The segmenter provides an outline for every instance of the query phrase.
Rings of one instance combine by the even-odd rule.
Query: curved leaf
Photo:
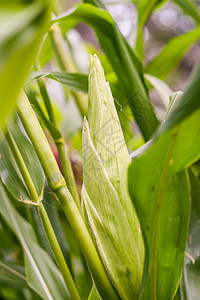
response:
[[[88,76],[85,74],[72,73],[62,72],[51,72],[35,71],[37,72],[32,72],[28,78],[28,79],[27,83],[31,82],[31,81],[46,77],[52,79],[53,79],[65,85],[70,89],[73,91],[78,91],[82,92],[87,93],[88,89]]]
[[[194,4],[196,3],[192,0],[173,0],[173,2],[174,2],[180,6],[186,14],[190,16],[198,23],[200,23],[200,16],[199,9],[197,5]]]
[[[152,84],[155,90],[160,97],[161,100],[166,109],[168,108],[169,102],[169,98],[173,92],[172,91],[165,82],[156,77],[153,76],[148,74],[145,74],[145,78]]]
[[[199,96],[200,92],[200,84],[199,86],[200,78],[200,63],[194,71],[192,77],[188,86],[185,92],[180,101],[175,102],[173,109],[167,119],[165,123],[161,126],[160,131],[164,132],[165,130],[169,129],[179,122],[180,122],[186,118],[196,110],[200,109],[200,101],[197,100]]]
[[[195,42],[197,42],[200,37],[200,25],[193,30],[180,36],[174,38],[167,43],[160,52],[153,60],[149,62],[145,68],[145,72],[161,79],[164,79],[177,65],[179,63],[186,52]]]
[[[42,37],[45,31],[49,17],[49,9],[48,11],[49,2],[47,1],[36,0],[31,4],[25,7],[16,4],[13,6],[0,3],[0,83],[0,103],[1,107],[0,116],[0,128],[4,123],[7,116],[13,108],[14,106],[20,91],[23,85],[28,72],[38,52]]]
[[[157,120],[154,113],[153,108],[149,100],[146,87],[144,83],[143,74],[141,63],[119,31],[110,14],[104,10],[89,4],[80,4],[77,8],[62,15],[55,19],[53,22],[64,22],[74,27],[79,22],[84,22],[91,26],[95,29],[101,45],[118,77],[119,84],[126,94],[126,103],[120,103],[124,105],[130,105],[136,120],[146,140],[148,140],[155,130],[158,124]]]

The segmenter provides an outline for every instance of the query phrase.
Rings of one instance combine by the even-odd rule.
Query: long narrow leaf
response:
[[[26,277],[24,268],[23,267],[23,266],[18,265],[11,262],[7,261],[0,260],[0,285],[3,286],[11,286],[17,288],[26,287],[27,285]]]
[[[78,91],[82,92],[87,93],[88,87],[88,76],[84,74],[73,73],[61,72],[51,72],[35,71],[37,72],[32,72],[29,77],[27,83],[33,81],[33,80],[37,80],[41,78],[47,77],[48,78],[53,79],[65,85],[70,89],[73,91]]]
[[[147,252],[147,264],[145,276],[145,281],[143,293],[143,299],[153,300],[158,299],[172,299],[178,287],[182,269],[189,217],[189,192],[188,179],[184,170],[200,157],[200,142],[199,138],[200,126],[200,110],[192,109],[181,122],[174,123],[168,130],[162,132],[162,129],[155,139],[149,144],[140,156],[136,157],[132,163],[129,170],[129,187],[133,202],[136,208],[138,214],[145,239]],[[190,103],[191,97],[185,98],[183,103],[180,98],[175,105],[174,111],[180,106],[183,112]],[[192,88],[199,75],[198,73],[186,94],[193,93]],[[199,98],[198,94],[194,94],[193,103],[198,107]],[[170,120],[170,113],[167,119]],[[174,110],[171,110],[172,115]]]
[[[200,276],[200,238],[199,240],[200,233],[200,229],[199,225],[200,219],[200,203],[199,199],[200,193],[200,182],[191,169],[189,171],[191,187],[192,207],[191,211],[190,226],[188,236],[187,245],[186,252],[187,250],[187,255],[185,258],[182,278],[180,288],[181,300],[194,300],[199,299],[200,295],[200,288],[199,284]]]

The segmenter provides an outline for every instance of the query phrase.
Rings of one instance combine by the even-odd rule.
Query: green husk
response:
[[[139,222],[133,205],[128,192],[127,175],[127,171],[130,160],[112,95],[109,85],[105,80],[104,73],[98,58],[95,56],[90,58],[89,75],[89,105],[88,122],[84,119],[83,132],[83,147],[82,151],[83,163],[83,177],[84,185],[82,191],[82,203],[83,213],[87,227],[91,234],[107,271],[112,282],[122,299],[137,299],[140,291],[143,271],[144,255],[144,244]]]

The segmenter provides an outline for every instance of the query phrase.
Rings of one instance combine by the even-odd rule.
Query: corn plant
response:
[[[199,244],[200,196],[200,170],[199,166],[200,150],[200,108],[199,104],[200,86],[200,65],[195,66],[185,92],[173,91],[164,80],[181,61],[184,55],[200,36],[200,15],[197,6],[191,1],[172,1],[195,22],[192,30],[170,40],[150,62],[146,63],[144,29],[150,17],[165,5],[165,1],[133,1],[138,17],[134,47],[130,46],[110,14],[104,2],[95,0],[85,1],[64,12],[62,1],[35,0],[29,3],[25,1],[0,3],[0,124],[1,128],[0,145],[0,299],[24,299],[127,300],[200,300],[200,265]],[[82,73],[69,38],[69,31],[80,23],[85,23],[93,29],[102,50],[91,48],[87,57],[89,66],[87,74]],[[67,103],[72,101],[82,125],[74,131],[70,138],[66,139],[66,128],[62,128],[59,119],[60,112],[49,91],[53,80],[61,87]],[[150,91],[155,89],[164,112],[160,113],[159,108],[150,99]],[[73,150],[77,150],[80,179],[74,166],[72,154]]]

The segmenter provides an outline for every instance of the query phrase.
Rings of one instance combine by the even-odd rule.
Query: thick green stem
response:
[[[37,81],[39,88],[41,94],[43,98],[45,106],[47,110],[48,116],[49,114],[49,119],[55,124],[56,124],[56,120],[51,103],[46,87],[43,79],[41,78],[37,80]],[[37,61],[35,66],[36,70],[40,70],[40,66],[38,61]]]
[[[65,144],[61,143],[56,143],[58,151],[61,164],[62,168],[63,174],[67,183],[67,185],[76,204],[79,210],[80,212],[81,210],[80,199],[79,197],[75,179],[71,164],[67,150]]]
[[[8,129],[5,135],[6,139],[13,154],[18,167],[23,178],[29,193],[33,202],[37,204],[38,209],[43,227],[48,240],[55,258],[58,265],[62,274],[67,287],[72,299],[75,300],[81,300],[78,292],[72,277],[65,260],[61,250],[55,234],[47,214],[43,205],[40,198],[41,196],[38,195],[34,184],[28,170],[23,158],[16,143]]]
[[[79,211],[66,185],[66,183],[59,169],[54,156],[44,134],[27,98],[23,93],[18,104],[18,113],[25,129],[35,149],[44,171],[51,189],[57,196],[64,212],[76,237],[94,279],[96,285],[103,299],[116,300],[120,300],[108,277],[100,258],[89,234]]]
[[[78,72],[77,68],[73,62],[68,48],[62,36],[61,30],[60,30],[59,26],[55,25],[53,25],[49,32],[53,49],[58,62],[58,64],[61,70],[69,72]],[[86,97],[81,93],[77,93],[71,92],[72,95],[82,116],[87,116],[88,109],[88,105]]]
[[[79,210],[81,210],[80,201],[77,188],[75,179],[71,164],[67,150],[65,144],[64,138],[62,137],[61,139],[57,140],[54,139],[59,155],[60,161],[62,168],[63,173],[69,189],[76,203]],[[50,121],[56,126],[56,120],[51,103],[45,84],[43,79],[42,78],[38,80],[38,85],[46,107],[49,117]],[[40,66],[38,61],[36,65],[37,70],[40,70]]]

